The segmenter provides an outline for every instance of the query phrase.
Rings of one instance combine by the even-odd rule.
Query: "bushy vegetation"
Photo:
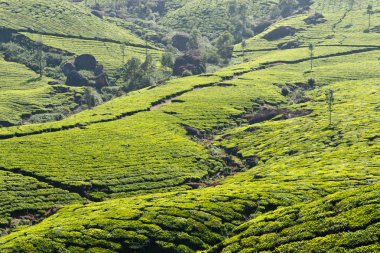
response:
[[[133,35],[128,31],[108,22],[106,22],[91,14],[89,9],[64,1],[34,0],[10,0],[1,2],[0,15],[0,26],[20,31],[32,31],[38,33],[64,36],[82,38],[93,38],[118,41],[138,45],[144,44],[142,40]]]
[[[321,252],[325,252],[329,251],[336,252],[378,252],[380,249],[378,242],[380,227],[379,221],[380,213],[380,205],[378,196],[380,192],[380,186],[378,183],[371,186],[358,189],[341,192],[308,204],[295,205],[291,207],[279,209],[249,221],[235,229],[236,236],[226,240],[223,244],[208,252],[295,252],[308,252],[312,251]]]

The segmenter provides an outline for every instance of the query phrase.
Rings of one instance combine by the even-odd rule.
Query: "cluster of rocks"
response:
[[[323,23],[327,21],[324,16],[325,15],[323,15],[319,13],[315,13],[308,17],[309,18],[304,19],[304,22],[309,25],[314,25]]]
[[[269,41],[277,40],[287,36],[293,36],[296,32],[297,31],[295,28],[288,26],[281,26],[269,32],[265,35],[264,34],[263,38]]]
[[[285,49],[289,49],[298,48],[300,47],[302,43],[300,41],[296,40],[291,40],[284,42],[280,43],[277,45],[278,49],[284,50]]]
[[[107,75],[104,71],[103,65],[98,64],[97,59],[92,55],[88,54],[84,54],[75,58],[74,62],[69,62],[64,65],[62,70],[64,74],[67,78],[66,81],[66,85],[73,86],[91,86],[99,89],[105,86],[109,86],[109,83]],[[85,70],[90,75],[84,75],[79,72]]]

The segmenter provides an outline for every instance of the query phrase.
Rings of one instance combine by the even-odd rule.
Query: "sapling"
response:
[[[329,126],[333,125],[332,124],[332,113],[334,101],[334,91],[331,89],[329,89],[325,91],[325,98],[327,105],[328,103],[329,119]]]
[[[309,47],[310,59],[310,68],[312,71],[313,67],[314,52],[315,46],[311,43],[310,42],[308,49]]]
[[[39,70],[39,75],[41,79],[43,75],[43,70],[45,66],[46,63],[43,61],[45,61],[43,49],[43,44],[42,39],[38,39],[40,40],[36,41],[36,60],[38,64]]]
[[[373,13],[373,7],[372,5],[368,5],[367,9],[368,19],[368,29],[370,29],[371,25],[371,16]]]

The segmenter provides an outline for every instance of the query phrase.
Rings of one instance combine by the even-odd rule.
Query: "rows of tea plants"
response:
[[[8,229],[22,225],[32,225],[30,224],[19,224],[21,220],[16,220],[22,216],[31,215],[28,221],[33,222],[34,217],[37,221],[38,218],[33,216],[42,216],[46,211],[54,206],[61,206],[65,204],[82,203],[86,201],[79,196],[80,195],[68,191],[53,187],[53,186],[43,182],[41,182],[32,177],[25,176],[9,171],[0,170],[0,197],[1,201],[0,210],[0,236],[6,234]]]
[[[276,23],[260,34],[246,41],[245,53],[244,58],[254,59],[259,56],[267,54],[267,51],[276,50],[282,44],[288,43],[289,45],[293,43],[295,47],[304,47],[307,49],[310,43],[314,44],[316,52],[320,47],[329,45],[334,46],[378,46],[378,33],[372,31],[380,21],[380,14],[375,10],[380,10],[380,3],[375,1],[345,1],[347,5],[349,2],[354,3],[353,9],[342,8],[333,10],[327,9],[321,12],[319,6],[321,1],[317,1],[308,13],[288,18]],[[295,31],[294,35],[282,37],[274,40],[266,40],[265,36],[279,28],[284,26],[289,27]],[[314,15],[316,12],[322,14],[325,21],[317,24],[307,24],[304,20]],[[371,16],[371,27],[369,27],[367,9],[368,4],[372,4],[374,12]],[[241,56],[243,51],[242,45],[238,44],[235,48],[236,54]]]
[[[281,94],[281,87],[296,87],[300,84],[307,85],[310,79],[315,80],[315,86],[322,86],[336,81],[364,79],[371,78],[380,78],[378,59],[380,55],[379,50],[342,56],[315,59],[313,71],[310,71],[310,63],[306,61],[296,64],[283,64],[270,67],[262,70],[249,72],[239,77],[232,80],[222,82],[226,87],[210,87],[185,94],[175,99],[182,102],[166,106],[163,110],[178,117],[185,123],[207,131],[217,128],[223,128],[245,122],[240,120],[238,116],[248,111],[256,110],[261,107],[268,105],[274,106],[290,102],[294,103],[291,96],[285,97]],[[302,49],[294,49],[289,51],[289,59],[297,51],[302,51]],[[359,60],[359,64],[354,62]],[[367,70],[371,67],[371,71]]]
[[[75,89],[66,88],[61,91],[55,89],[47,84],[50,80],[46,78],[39,79],[37,74],[20,64],[5,61],[0,55],[0,122],[6,125],[14,125],[22,123],[22,115],[30,115],[37,112],[48,111],[55,107],[65,106],[69,108],[75,104],[72,100],[75,93]]]
[[[380,203],[378,197],[380,193],[380,185],[378,183],[370,186],[338,193],[308,204],[302,204],[280,209],[260,216],[238,227],[234,231],[237,235],[224,241],[221,245],[208,252],[292,252],[308,252],[313,249],[316,252],[380,252],[379,238],[380,226],[379,220],[380,214]]]
[[[248,220],[257,221],[263,214],[280,206],[288,206],[303,202],[313,201],[337,192],[358,188],[365,193],[362,187],[379,181],[379,154],[378,121],[379,80],[377,68],[363,69],[356,74],[358,80],[336,82],[334,66],[343,61],[352,62],[344,67],[353,71],[364,61],[372,62],[377,56],[363,53],[355,56],[340,56],[329,59],[330,68],[323,72],[324,80],[331,82],[305,93],[312,101],[286,106],[290,111],[311,110],[309,115],[287,119],[279,117],[270,121],[229,129],[213,143],[238,155],[244,160],[253,158],[258,164],[246,171],[216,182],[222,185],[183,192],[187,187],[171,188],[172,193],[160,193],[155,189],[155,194],[140,196],[149,192],[150,180],[154,189],[156,171],[158,180],[167,170],[171,176],[180,173],[169,169],[176,161],[193,161],[193,166],[198,166],[210,156],[205,149],[188,138],[180,125],[183,121],[180,114],[167,114],[170,104],[152,112],[145,112],[117,121],[92,125],[85,128],[1,141],[8,158],[14,156],[4,168],[11,168],[14,164],[29,172],[54,180],[82,175],[95,188],[92,197],[101,198],[104,193],[114,197],[126,196],[133,186],[139,196],[116,199],[94,204],[69,206],[37,225],[12,234],[0,239],[0,248],[5,252],[15,250],[39,251],[43,247],[48,253],[66,248],[80,252],[85,250],[110,252],[127,251],[144,252],[155,249],[164,252],[191,252],[208,249],[227,238],[243,231],[247,226],[233,231]],[[220,89],[239,89],[250,83],[261,83],[264,87],[281,80],[290,85],[297,83],[307,65],[303,62],[293,66],[281,65],[269,69],[248,73],[228,82],[236,82],[235,86],[204,88],[211,94]],[[328,127],[328,114],[323,92],[328,88],[334,89],[335,99],[332,127]],[[191,112],[196,105],[185,107],[197,98],[190,96],[181,103],[174,103],[170,110],[184,108]],[[300,247],[308,248],[318,244],[318,234],[310,234],[307,242],[299,242]],[[255,239],[247,238],[247,245],[234,245],[235,241],[226,241],[221,247],[230,245],[249,251]],[[203,175],[212,166],[200,171],[181,169],[180,177],[189,173]],[[274,228],[260,238],[264,244],[278,231]],[[364,233],[373,231],[369,225],[377,221],[362,221]],[[47,154],[50,160],[38,160],[38,167],[27,162]],[[363,201],[361,210],[374,214],[378,208],[367,207]],[[363,235],[351,248],[365,244]],[[212,118],[205,114],[204,123],[215,124]],[[303,234],[294,229],[294,238],[302,238]],[[21,154],[25,161],[17,161],[15,154]],[[313,220],[312,215],[305,211],[305,219]],[[120,171],[120,164],[133,165]],[[139,177],[144,177],[145,172],[144,184],[140,184]],[[333,215],[339,224],[340,215]],[[286,230],[282,235],[286,245]],[[15,147],[18,152],[8,152]],[[350,193],[338,193],[348,197]],[[204,90],[196,90],[187,94],[199,92]],[[74,164],[81,161],[81,167]],[[248,231],[256,228],[253,224]],[[340,232],[332,228],[331,232]]]
[[[16,127],[4,128],[0,129],[0,136],[4,138],[29,134],[53,131],[58,131],[63,129],[72,128],[76,126],[90,124],[96,122],[114,120],[126,115],[139,111],[149,110],[151,106],[163,100],[191,90],[198,87],[211,85],[219,83],[226,79],[232,78],[236,75],[241,75],[242,72],[248,72],[267,63],[283,61],[298,61],[296,60],[308,61],[307,54],[303,49],[282,50],[280,55],[276,56],[275,52],[271,53],[272,57],[264,56],[253,61],[229,67],[221,70],[211,75],[188,77],[169,81],[163,85],[158,86],[152,89],[143,89],[115,99],[107,103],[105,103],[93,109],[82,112],[57,122],[42,124],[25,125]],[[356,56],[358,48],[344,47],[330,47],[330,49],[322,50],[316,54],[316,58],[323,57],[334,59],[334,54],[341,53],[353,54],[350,59]],[[245,100],[244,104],[234,105],[235,109],[224,109],[220,111],[225,115],[230,115],[229,112],[236,114],[248,106],[249,108],[250,101]],[[259,89],[270,91],[279,91],[275,87],[271,87],[270,83]],[[305,82],[314,75],[306,73],[304,77],[296,82]],[[232,87],[223,87],[217,89],[227,95],[226,91],[233,89]],[[239,89],[249,90],[250,81],[246,81],[248,85],[240,85]],[[321,63],[315,62],[316,66],[322,66],[327,59],[321,59]],[[221,118],[219,126],[227,124],[226,120]],[[301,71],[306,72],[308,69],[306,62],[304,67]],[[234,84],[235,80],[229,80],[226,85]],[[235,100],[235,104],[240,103],[238,98],[230,98]],[[211,108],[214,113],[220,108],[218,107]],[[304,52],[297,58],[297,52]],[[254,91],[248,91],[247,98],[249,100],[248,96]],[[204,128],[210,129],[210,126],[204,126]],[[204,91],[197,91],[198,95]],[[251,78],[246,76],[243,78]],[[256,75],[254,70],[253,75]],[[342,59],[341,57],[336,59]]]
[[[140,39],[126,30],[99,18],[91,14],[89,9],[82,6],[78,6],[67,1],[31,0],[8,0],[6,1],[0,1],[0,26],[13,29],[19,31],[31,31],[44,34],[54,34],[62,36],[86,38],[93,38],[113,40],[138,45],[146,44]]]
[[[204,148],[191,140],[187,137],[178,120],[172,116],[158,112],[145,112],[117,121],[97,124],[86,127],[66,131],[13,139],[2,141],[0,162],[7,170],[19,169],[75,189],[88,193],[90,199],[101,199],[108,196],[122,196],[152,191],[159,192],[174,188],[187,188],[184,183],[189,180],[198,180],[209,173],[213,174],[223,169],[223,164],[212,159]],[[24,158],[18,159],[22,153]]]
[[[64,130],[78,126],[84,126],[92,123],[116,120],[129,115],[136,113],[136,112],[147,111],[154,105],[179,94],[193,90],[194,88],[212,85],[221,81],[222,79],[216,76],[193,76],[169,81],[164,85],[157,86],[153,88],[147,88],[128,93],[126,96],[116,98],[111,101],[98,106],[93,109],[84,111],[69,117],[61,121],[50,123],[25,125],[21,126],[5,128],[0,128],[0,134],[2,138],[39,133]]]
[[[126,45],[124,49],[120,43],[119,43],[80,39],[54,36],[43,35],[27,33],[22,33],[33,40],[41,40],[44,44],[54,48],[58,48],[78,55],[85,54],[91,54],[95,56],[98,62],[104,66],[106,70],[113,72],[118,69],[132,57],[136,57],[143,61],[146,53],[152,56],[155,61],[159,62],[160,58],[160,51],[150,49],[146,51],[145,49]],[[123,58],[123,49],[125,57]]]

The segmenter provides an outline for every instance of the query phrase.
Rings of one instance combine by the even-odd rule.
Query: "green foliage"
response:
[[[87,108],[92,108],[96,106],[101,104],[103,101],[101,96],[94,88],[90,87],[86,87],[84,91],[83,99],[85,104],[89,107]]]
[[[253,52],[254,60],[222,69],[211,74],[174,79],[157,86],[137,90],[57,122],[1,128],[0,155],[0,194],[4,195],[4,208],[0,208],[0,226],[4,232],[9,232],[8,227],[16,227],[12,233],[0,238],[0,252],[9,252],[188,252],[204,251],[217,252],[307,252],[311,251],[374,252],[379,251],[379,140],[379,94],[380,68],[376,34],[366,34],[362,37],[370,40],[341,45],[324,43],[315,48],[313,70],[309,71],[310,52],[306,44],[301,48]],[[280,21],[279,25],[288,24],[297,28],[305,28],[303,43],[314,43],[331,31],[332,25],[341,17],[333,18],[329,12],[325,23],[309,27],[304,24],[305,14]],[[32,78],[37,75],[24,69],[11,75],[1,74],[11,82],[1,83],[4,88],[43,86],[45,79],[20,85],[28,72]],[[42,212],[57,204],[67,205],[56,214],[33,226],[19,213]],[[325,90],[334,90],[334,128],[326,128]],[[129,77],[139,70],[142,76],[157,66],[147,57],[144,63],[136,59],[129,66]],[[245,114],[265,113],[267,109],[280,113],[265,121],[248,124]],[[361,24],[346,34],[345,42],[357,40]],[[260,43],[260,35],[253,40],[259,49],[269,49],[278,42]],[[281,94],[283,87],[294,93],[297,99]],[[21,66],[3,61],[4,70]],[[340,41],[343,31],[338,23],[335,32]],[[107,87],[104,92],[118,94],[117,88]],[[198,134],[189,136],[188,126]],[[98,203],[83,204],[86,198]],[[120,53],[120,43],[115,43],[115,50]],[[247,52],[253,44],[247,40]],[[319,0],[313,8],[319,8]],[[11,98],[8,92],[4,98]]]
[[[223,244],[208,252],[295,252],[308,252],[312,251],[321,252],[325,252],[329,251],[336,252],[376,252],[380,249],[378,244],[378,240],[380,224],[378,220],[380,204],[378,197],[380,184],[375,185],[354,190],[350,190],[341,192],[311,203],[297,205],[287,208],[282,208],[249,221],[237,228],[235,232],[237,235],[227,240]]]
[[[53,80],[49,78],[39,78],[37,74],[20,64],[6,61],[0,56],[0,87],[1,91],[0,96],[0,118],[1,124],[10,125],[17,125],[22,123],[23,119],[28,120],[28,118],[34,114],[38,114],[52,112],[57,112],[57,108],[63,107],[70,111],[78,105],[73,100],[79,90],[71,88],[63,87],[59,85],[53,86],[48,85],[48,82]],[[8,46],[13,47],[10,43]]]
[[[114,40],[122,42],[126,42],[132,44],[143,44],[143,41],[124,29],[101,19],[91,14],[89,9],[85,7],[76,5],[69,1],[32,0],[9,0],[2,4],[0,10],[0,26],[17,30],[25,31],[29,29],[37,33],[48,34],[81,38],[92,38]]]
[[[98,40],[91,40],[71,38],[58,36],[38,35],[39,34],[24,33],[24,35],[33,40],[36,40],[42,38],[43,43],[48,46],[70,52],[76,55],[86,54],[90,54],[94,55],[100,64],[104,65],[106,73],[109,73],[110,77],[117,74],[118,69],[123,65],[123,61],[125,62],[133,57],[143,60],[145,59],[145,49],[126,45],[124,43],[106,42]],[[161,52],[157,50],[149,49],[148,52],[155,60],[159,60],[161,56]],[[125,54],[123,60],[123,54],[121,52],[121,45],[123,47]]]
[[[171,68],[173,68],[174,64],[174,56],[173,54],[169,52],[165,52],[162,56],[161,60],[161,64],[166,67]]]

